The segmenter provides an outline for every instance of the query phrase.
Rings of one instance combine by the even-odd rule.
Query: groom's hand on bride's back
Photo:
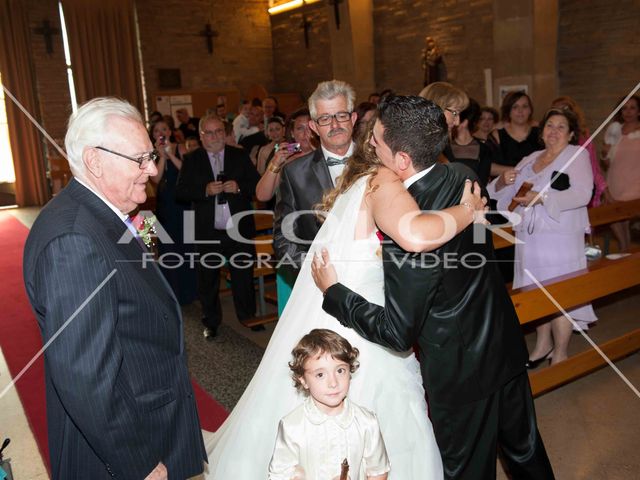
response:
[[[337,274],[333,265],[330,261],[330,257],[326,248],[323,248],[320,254],[316,253],[315,252],[311,267],[313,280],[322,293],[324,294],[328,288],[337,283],[338,283]]]

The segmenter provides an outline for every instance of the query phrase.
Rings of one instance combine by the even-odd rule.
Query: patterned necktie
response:
[[[341,159],[333,157],[328,157],[326,160],[327,166],[330,167],[340,165],[344,165],[346,162],[347,158],[345,157]]]

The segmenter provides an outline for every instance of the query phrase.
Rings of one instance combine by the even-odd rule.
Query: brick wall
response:
[[[374,33],[376,86],[378,90],[390,88],[398,93],[417,94],[422,88],[424,75],[421,64],[421,54],[426,36],[434,37],[443,50],[449,81],[464,88],[482,104],[485,98],[483,69],[491,67],[493,60],[493,0],[418,0],[410,2],[403,0],[374,0]]]
[[[621,0],[613,4],[604,0],[560,0],[559,41],[558,51],[560,94],[573,96],[583,108],[592,132],[608,116],[620,98],[628,94],[640,80],[640,64],[639,60],[640,44],[640,2],[636,0]],[[602,139],[603,134],[599,134],[598,140]]]
[[[48,20],[52,28],[60,29],[58,6],[57,0],[29,0],[29,19],[31,31],[31,49],[33,53],[33,62],[36,81],[36,89],[39,102],[40,112],[35,112],[34,116],[41,119],[42,125],[53,138],[63,140],[66,130],[66,122],[71,112],[71,108],[62,37],[61,32],[52,37],[53,53],[46,54],[45,40],[43,36],[35,33],[33,29],[41,27],[43,20]],[[47,143],[47,151],[52,147]]]
[[[321,3],[271,17],[267,13],[267,0],[245,0],[231,3],[220,0],[137,0],[147,94],[150,98],[159,93],[157,68],[181,68],[183,89],[237,88],[243,95],[251,84],[258,83],[275,92],[298,92],[307,97],[318,82],[333,77],[328,22],[332,21],[329,9]],[[422,85],[421,53],[426,35],[434,36],[443,48],[450,81],[464,87],[481,102],[485,101],[483,68],[495,67],[493,49],[493,0],[374,0],[374,38],[376,89],[391,88],[400,93],[417,93]],[[628,92],[640,79],[638,56],[640,49],[640,2],[636,0],[620,0],[613,9],[605,0],[559,0],[560,17],[558,54],[560,93],[573,96],[583,107],[592,130],[611,111],[617,99]],[[31,42],[42,123],[55,139],[63,137],[70,106],[61,35],[54,36],[54,53],[46,54],[43,36],[32,33]],[[56,0],[29,0],[31,28],[39,27],[43,19],[48,19],[53,27],[60,28]],[[204,38],[197,35],[208,21],[219,34],[214,40],[214,55],[208,55]],[[311,23],[309,49],[305,48],[301,25],[303,11]]]
[[[315,90],[318,82],[333,78],[332,71],[331,49],[328,24],[329,18],[326,8],[321,2],[292,12],[271,16],[273,47],[275,82],[277,92],[301,93],[305,99]],[[304,32],[302,28],[303,13],[311,24],[309,30],[309,48],[305,48],[304,37]]]
[[[157,94],[163,94],[158,84],[158,68],[179,68],[181,72],[182,88],[186,90],[221,89],[239,89],[243,95],[252,84],[262,84],[268,91],[273,88],[273,61],[270,20],[267,12],[268,0],[247,0],[230,2],[222,0],[136,0],[147,96],[151,98]],[[219,35],[213,39],[213,55],[208,54],[205,37],[197,35],[211,22],[212,29]]]

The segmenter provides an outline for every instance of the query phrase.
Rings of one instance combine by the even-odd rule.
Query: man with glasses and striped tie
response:
[[[26,290],[42,333],[44,349],[49,449],[52,479],[89,478],[93,479],[134,478],[159,480],[169,478],[189,478],[202,472],[206,456],[185,355],[181,309],[170,287],[154,262],[144,261],[151,254],[143,242],[134,241],[128,215],[146,201],[145,187],[149,177],[157,174],[153,148],[139,112],[127,102],[116,98],[96,98],[86,103],[71,116],[65,142],[69,162],[74,178],[41,212],[31,230],[24,250],[24,274]]]
[[[353,126],[358,116],[354,110],[355,90],[348,84],[342,81],[333,80],[319,83],[308,101],[311,118],[308,126],[320,138],[320,148],[288,164],[283,168],[274,215],[274,248],[277,256],[283,265],[300,264],[319,229],[320,223],[312,211],[321,200],[324,193],[333,188],[344,167],[345,162],[352,154],[355,146],[352,140]],[[287,228],[284,219],[291,214],[297,215],[292,227]]]

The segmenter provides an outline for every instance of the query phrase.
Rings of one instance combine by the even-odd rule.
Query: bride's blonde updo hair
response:
[[[316,210],[326,212],[330,210],[333,206],[337,197],[348,190],[358,179],[364,176],[371,175],[369,182],[373,179],[378,169],[382,165],[380,161],[376,156],[374,148],[369,144],[375,122],[377,116],[374,116],[368,123],[365,133],[357,143],[352,156],[348,159],[343,172],[337,181],[336,187],[324,194],[321,202],[315,206]]]

